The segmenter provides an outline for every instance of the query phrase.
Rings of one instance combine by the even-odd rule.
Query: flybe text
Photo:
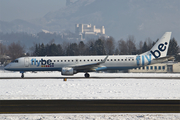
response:
[[[159,58],[161,56],[161,52],[164,52],[165,51],[167,47],[165,46],[169,43],[165,42],[165,44],[162,43],[158,45],[158,50],[151,51],[153,50],[150,51],[152,55],[156,58]]]
[[[150,65],[151,63],[151,54],[148,55],[150,56],[146,55],[138,56],[136,57],[137,65],[138,66],[140,66],[142,63],[142,66],[147,65],[145,64]],[[146,63],[146,61],[147,61],[147,62]]]
[[[38,60],[37,60],[34,58],[32,58],[31,61],[31,65],[36,65],[38,67],[54,67],[54,63],[51,62],[53,61],[49,59],[47,60],[42,60],[44,59]]]

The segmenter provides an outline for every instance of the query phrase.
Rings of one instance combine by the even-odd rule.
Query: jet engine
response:
[[[77,73],[73,68],[67,67],[63,67],[61,71],[61,74],[64,75],[73,75]]]

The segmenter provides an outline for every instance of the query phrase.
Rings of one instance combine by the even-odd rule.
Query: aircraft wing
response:
[[[108,57],[107,55],[104,59],[105,60],[103,60],[99,62],[89,64],[85,64],[81,65],[71,66],[73,68],[77,70],[93,70],[99,66],[100,64],[105,63]]]

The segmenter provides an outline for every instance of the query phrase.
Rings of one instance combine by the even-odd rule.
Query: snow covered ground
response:
[[[180,79],[135,79],[129,78],[123,79],[125,78],[107,79],[74,79],[72,78],[65,82],[61,79],[0,79],[0,100],[9,99],[13,99],[11,100],[18,99],[180,99]],[[91,73],[91,77],[101,77],[99,76],[108,77],[142,77],[140,76],[147,77],[155,76],[160,77],[180,77],[180,74],[166,74],[158,73],[160,74],[146,73]],[[51,77],[49,76],[58,77],[62,77],[59,72],[39,72],[37,73],[26,73],[25,76],[28,77]],[[21,73],[15,72],[8,72],[0,71],[0,77],[19,77]],[[80,77],[84,75],[82,73],[74,75]]]
[[[67,80],[66,82],[61,79],[0,79],[0,100],[4,100],[6,99],[10,100],[23,99],[180,99],[180,79],[172,79],[170,77],[180,77],[180,74],[174,74],[152,73],[90,73],[92,77],[153,77],[169,77],[170,79],[136,79],[129,78],[103,79],[74,79],[72,78]],[[146,119],[167,120],[180,120],[180,114],[173,113],[167,114],[169,113],[133,113],[107,114],[102,114],[0,114],[0,119],[5,120],[49,120],[53,119],[58,120],[76,120],[74,119],[83,120],[114,120],[125,119],[142,120]],[[25,73],[25,77],[62,77],[60,72],[44,72],[32,73],[28,72],[30,73]],[[0,71],[0,77],[19,77],[22,75],[18,72],[14,72]],[[82,77],[85,75],[80,73],[71,77]]]
[[[0,120],[180,120],[180,114],[171,114],[173,113],[168,114],[164,113],[165,114],[159,113],[160,114],[156,113],[127,113],[113,114],[109,114],[105,113],[107,114],[22,114],[24,115],[20,114],[13,115],[15,114],[10,114],[0,115]]]

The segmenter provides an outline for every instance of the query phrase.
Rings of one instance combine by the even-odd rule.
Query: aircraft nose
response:
[[[10,66],[9,64],[5,66],[4,69],[7,70],[11,67]]]

